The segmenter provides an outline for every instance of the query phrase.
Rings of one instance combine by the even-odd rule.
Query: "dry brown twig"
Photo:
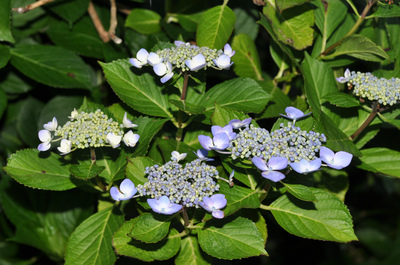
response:
[[[55,1],[53,0],[40,0],[32,4],[27,5],[24,7],[13,8],[12,10],[17,12],[20,13],[25,13],[43,5],[50,2]]]

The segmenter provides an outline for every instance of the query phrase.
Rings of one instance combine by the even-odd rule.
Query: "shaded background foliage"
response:
[[[358,154],[358,149],[373,150],[363,158],[355,158],[346,173],[318,172],[312,177],[306,176],[302,183],[327,189],[345,201],[353,217],[355,232],[360,241],[345,244],[304,239],[289,234],[280,227],[270,212],[262,212],[267,224],[268,234],[266,249],[270,257],[263,256],[233,261],[213,260],[217,264],[241,264],[249,262],[264,264],[287,264],[300,261],[310,264],[397,264],[400,256],[399,212],[400,178],[398,127],[399,106],[392,107],[381,120],[377,119],[352,143],[347,139],[358,127],[369,113],[359,107],[359,102],[346,98],[328,97],[331,91],[343,91],[345,87],[322,75],[340,77],[346,67],[363,72],[369,71],[380,77],[399,77],[400,46],[399,3],[374,2],[363,21],[355,14],[361,14],[367,4],[363,1],[268,1],[265,7],[256,5],[251,1],[230,0],[222,16],[234,29],[232,34],[227,30],[221,30],[222,39],[229,39],[235,52],[233,70],[200,72],[193,76],[208,83],[195,87],[200,91],[205,91],[225,81],[237,77],[253,79],[266,92],[272,96],[266,107],[249,106],[255,110],[237,109],[244,112],[257,112],[253,116],[261,127],[271,128],[279,115],[289,104],[305,111],[310,105],[317,120],[327,115],[334,123],[318,123],[322,130],[333,131],[330,144],[336,148]],[[134,150],[134,155],[141,156],[146,154],[159,163],[167,159],[172,145],[161,138],[174,138],[176,128],[165,120],[139,117],[144,114],[170,118],[170,112],[158,113],[147,106],[137,107],[135,99],[123,98],[114,87],[113,79],[118,80],[105,66],[118,66],[115,60],[134,57],[140,48],[151,50],[155,46],[163,49],[161,42],[170,42],[174,40],[197,41],[199,45],[221,48],[225,41],[210,39],[208,34],[199,37],[195,32],[208,32],[206,20],[213,22],[213,16],[203,17],[204,12],[223,3],[219,1],[118,1],[116,36],[122,39],[121,44],[100,37],[88,13],[89,0],[58,0],[22,14],[12,10],[35,2],[30,0],[3,0],[0,14],[0,165],[5,167],[11,155],[27,148],[36,148],[39,142],[36,132],[55,115],[62,125],[73,108],[79,108],[85,98],[96,103],[108,106],[115,115],[129,109],[141,131],[141,141],[145,142]],[[71,234],[83,220],[112,205],[106,200],[96,201],[102,195],[86,187],[60,192],[31,189],[36,184],[18,184],[2,170],[0,190],[0,264],[63,264],[64,252]],[[93,5],[105,30],[109,29],[111,20],[110,3],[106,1],[93,1]],[[208,129],[194,121],[188,128],[184,143],[194,150],[198,149],[197,136]],[[127,72],[154,78],[151,69],[134,69],[127,67]],[[159,84],[148,89],[162,89],[166,95],[173,95],[179,87],[163,86]],[[113,180],[124,179],[124,172],[116,170],[113,175],[102,175],[103,179]],[[127,221],[138,214],[132,205],[124,205]],[[117,264],[142,263],[137,260],[119,257]],[[383,152],[385,164],[375,164],[377,151]],[[211,110],[202,121],[211,125]],[[267,203],[271,203],[281,194],[277,192]],[[316,92],[325,94],[326,98],[315,96]],[[121,107],[113,104],[120,103],[120,97],[124,102]],[[343,38],[341,45],[330,49]],[[121,221],[116,213],[116,222]],[[361,25],[353,27],[359,20]],[[108,84],[104,78],[108,74]]]

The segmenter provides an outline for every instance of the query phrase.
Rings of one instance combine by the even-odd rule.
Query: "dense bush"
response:
[[[326,0],[226,1],[60,0],[2,0],[0,14],[0,162],[2,166],[0,186],[0,264],[135,264],[142,261],[184,264],[227,264],[233,263],[288,264],[301,261],[305,264],[397,264],[400,257],[400,236],[398,232],[400,185],[400,145],[398,140],[400,125],[400,7],[398,2]]]

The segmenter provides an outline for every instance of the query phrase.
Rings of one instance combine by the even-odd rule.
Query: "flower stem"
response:
[[[176,140],[180,142],[182,140],[183,134],[183,128],[182,119],[183,111],[179,109],[178,114],[178,118],[177,116],[178,122],[178,130],[176,136]],[[184,72],[184,79],[181,97],[181,100],[185,105],[186,95],[188,84],[189,74],[186,72]]]
[[[183,208],[182,206],[182,213],[184,220],[184,226],[186,227],[190,224],[188,215],[186,209],[185,205]]]
[[[91,147],[90,149],[91,159],[91,166],[96,165],[96,157],[95,148]],[[99,177],[99,175],[96,176],[96,181],[99,188],[103,191],[107,191],[107,187],[104,186]]]
[[[324,56],[327,54],[342,43],[343,39],[353,34],[358,28],[361,24],[365,18],[367,14],[370,9],[378,0],[369,0],[362,13],[361,14],[361,15],[352,28],[345,36],[335,43],[329,47],[323,52],[322,51],[321,55]]]
[[[265,210],[271,210],[272,208],[271,207],[266,205],[260,204],[259,208]]]
[[[379,105],[377,101],[373,101],[372,106],[372,111],[370,114],[364,122],[357,130],[358,131],[354,132],[350,137],[352,141],[353,140],[369,125],[375,117],[378,111],[378,107]]]

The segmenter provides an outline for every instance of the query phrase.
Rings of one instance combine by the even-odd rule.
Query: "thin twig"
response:
[[[120,44],[122,41],[122,39],[121,39],[115,35],[115,31],[117,26],[117,8],[115,0],[110,0],[110,5],[111,7],[110,12],[111,14],[110,25],[108,33],[109,37],[115,42],[113,43]]]
[[[104,28],[100,20],[92,2],[91,0],[89,3],[88,12],[91,19],[100,37],[104,43],[107,43],[110,39],[110,38],[107,31]]]
[[[30,11],[47,3],[54,1],[55,0],[40,0],[32,4],[27,5],[24,7],[13,8],[12,10],[17,12],[20,13],[24,13]]]
[[[375,100],[372,104],[372,111],[370,114],[361,126],[357,130],[357,131],[350,136],[351,140],[353,140],[369,125],[375,117],[378,111],[379,105]]]

